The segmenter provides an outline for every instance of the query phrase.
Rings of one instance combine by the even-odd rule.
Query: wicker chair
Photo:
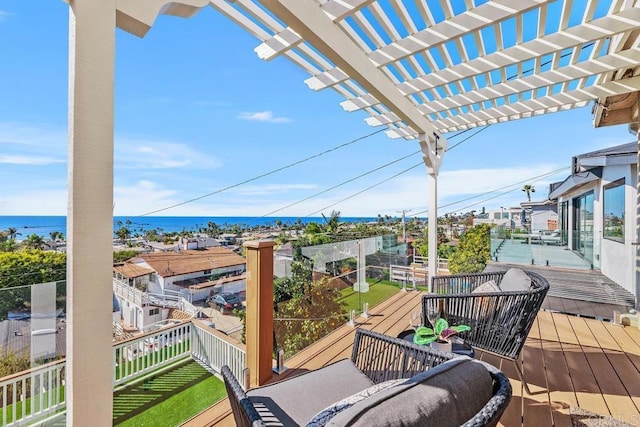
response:
[[[508,378],[496,368],[486,363],[433,350],[407,341],[366,330],[357,329],[351,359],[346,359],[303,374],[245,392],[227,366],[222,366],[222,372],[236,424],[242,427],[257,427],[271,424],[289,426],[305,425],[317,413],[334,403],[361,391],[363,387],[375,388],[393,382],[395,387],[412,387],[400,393],[388,386],[374,394],[338,413],[327,425],[386,425],[385,420],[377,418],[380,412],[389,417],[396,417],[389,413],[389,407],[413,418],[413,422],[402,425],[424,425],[426,409],[422,406],[436,405],[440,417],[448,421],[443,423],[436,420],[437,425],[450,425],[457,414],[465,420],[454,425],[475,426],[495,426],[511,399],[512,390]],[[403,394],[420,389],[419,393],[447,393],[452,402],[451,407],[437,407],[444,399],[416,398],[417,394]],[[345,414],[356,409],[361,412],[348,422],[344,421]],[[467,366],[475,371],[468,376],[469,371],[456,370],[461,366]],[[473,377],[484,377],[484,382],[475,381]],[[423,379],[430,375],[430,380]]]
[[[537,273],[524,271],[531,281],[527,290],[471,293],[481,285],[492,280],[499,287],[507,271],[486,273],[437,276],[432,278],[432,293],[423,296],[422,303],[423,319],[426,319],[427,308],[438,304],[444,311],[447,321],[452,325],[467,324],[472,330],[461,334],[465,341],[472,346],[514,362],[518,374],[528,393],[531,392],[517,361],[526,339],[549,288],[549,282]]]

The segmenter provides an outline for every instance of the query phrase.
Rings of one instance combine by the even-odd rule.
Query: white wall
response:
[[[629,291],[635,294],[635,247],[632,243],[636,238],[635,220],[636,202],[636,166],[622,165],[618,166],[610,166],[603,169],[602,187],[621,178],[625,178],[625,235],[624,242],[619,242],[608,239],[602,238],[601,257],[601,272]],[[600,203],[598,222],[598,237],[602,236],[603,207]]]

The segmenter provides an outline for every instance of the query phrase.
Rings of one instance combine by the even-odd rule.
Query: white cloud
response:
[[[156,210],[165,208],[181,201],[173,198],[178,192],[174,190],[164,188],[163,186],[147,180],[142,180],[131,186],[114,186],[114,215],[141,215]],[[176,215],[172,211],[168,211],[165,215]]]
[[[12,13],[2,10],[0,10],[0,22],[2,22],[8,20],[9,17],[13,15]]]
[[[255,121],[273,123],[284,123],[291,122],[291,118],[275,116],[272,111],[268,111],[256,112],[244,112],[239,114],[236,118],[243,120]]]
[[[32,191],[22,190],[13,194],[4,194],[0,195],[0,213],[3,215],[66,215],[67,211],[67,191],[59,188],[51,188],[47,189],[44,188]]]
[[[46,147],[48,152],[57,151],[64,153],[66,152],[67,134],[66,129],[53,128],[43,124],[30,124],[10,122],[0,122],[0,145],[5,144],[10,144],[31,146],[38,147]]]
[[[186,144],[180,143],[139,139],[123,138],[118,138],[116,144],[116,163],[118,168],[127,169],[173,169],[187,167],[191,169],[209,169],[221,167],[221,162],[217,159],[195,150]]]
[[[44,157],[21,155],[4,155],[0,154],[0,164],[28,165],[34,165],[38,166],[43,165],[48,165],[58,163],[64,163],[67,161],[64,159],[59,159],[48,157]]]

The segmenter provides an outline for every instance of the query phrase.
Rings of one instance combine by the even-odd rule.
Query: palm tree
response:
[[[27,239],[23,242],[25,246],[26,247],[32,249],[43,249],[47,247],[49,247],[48,246],[43,237],[36,234],[32,234],[27,237]]]
[[[11,240],[15,240],[15,239],[17,235],[21,235],[21,233],[17,232],[17,229],[13,227],[9,227],[7,231],[7,235],[10,241]]]
[[[526,193],[529,203],[531,200],[531,193],[533,193],[535,192],[535,188],[531,185],[527,184],[521,189]]]

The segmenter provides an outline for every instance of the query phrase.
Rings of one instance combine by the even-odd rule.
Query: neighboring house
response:
[[[494,224],[499,226],[501,225],[511,229],[516,229],[521,227],[521,215],[522,207],[509,207],[500,209],[488,210],[481,214],[474,215],[473,225],[482,224]]]
[[[552,231],[558,229],[558,212],[557,203],[551,200],[544,200],[546,201],[528,202],[523,202],[520,204],[522,209],[525,213],[526,222],[522,224],[524,229],[525,228],[532,233],[549,230]],[[522,210],[519,216],[521,216],[520,221],[522,220]]]
[[[557,201],[558,213],[558,226],[568,247],[579,254],[605,275],[631,292],[635,294],[636,211],[637,199],[637,143],[634,142],[575,156],[572,162],[572,174],[562,182],[551,185],[549,200]]]
[[[243,257],[224,247],[213,247],[213,248],[193,250],[183,250],[176,252],[156,252],[143,254],[123,264],[114,267],[114,289],[122,309],[122,318],[125,326],[137,329],[142,329],[153,323],[168,319],[172,309],[182,308],[187,304],[203,300],[214,293],[223,292],[239,293],[246,291],[246,263]]]

